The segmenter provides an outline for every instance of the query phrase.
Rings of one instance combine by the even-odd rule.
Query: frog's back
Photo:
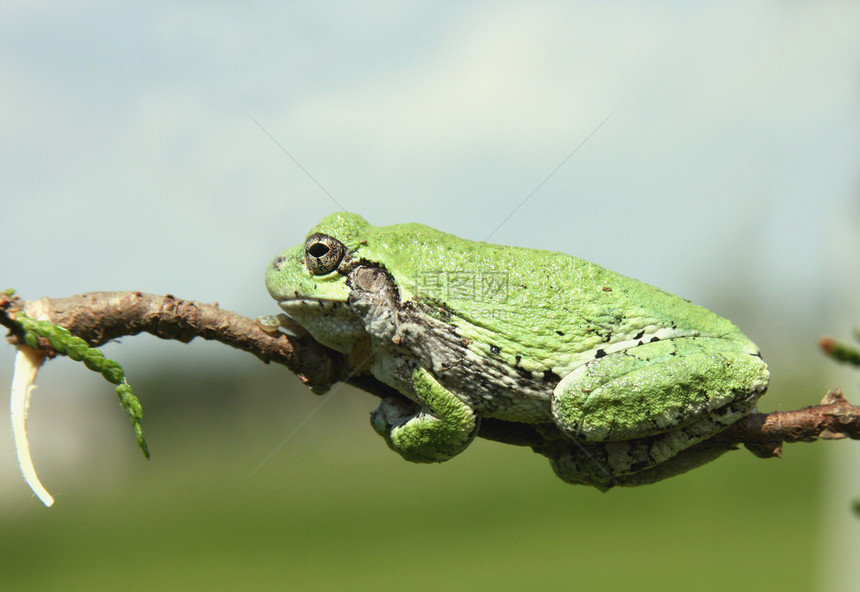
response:
[[[496,245],[461,239],[418,223],[374,228],[367,245],[383,261],[396,261],[391,270],[400,286],[402,299],[425,305],[429,314],[455,326],[461,336],[471,341],[473,348],[486,355],[506,358],[522,368],[538,371],[550,371],[561,375],[593,358],[596,352],[635,341],[690,335],[730,339],[751,353],[758,351],[734,324],[706,309],[659,289],[576,257],[558,252]]]

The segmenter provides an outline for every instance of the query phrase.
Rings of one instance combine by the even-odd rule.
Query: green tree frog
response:
[[[687,470],[723,452],[701,444],[751,411],[768,384],[769,373],[757,347],[733,324],[706,309],[641,282],[562,253],[468,241],[417,223],[375,227],[356,214],[335,212],[312,229],[302,245],[283,251],[268,265],[266,287],[289,318],[326,346],[350,356],[350,361],[406,397],[384,399],[371,414],[372,427],[405,459],[416,462],[442,462],[462,452],[475,437],[482,418],[531,424],[545,434],[548,444],[543,451],[562,480],[601,487],[649,483]]]

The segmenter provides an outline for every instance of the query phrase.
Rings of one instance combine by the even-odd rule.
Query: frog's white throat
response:
[[[278,301],[279,305],[288,317],[311,334],[315,340],[330,348],[343,353],[349,353],[356,341],[365,336],[366,332],[363,321],[357,317],[347,302],[312,298],[293,298]]]

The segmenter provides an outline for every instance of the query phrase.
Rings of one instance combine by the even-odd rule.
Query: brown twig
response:
[[[777,411],[769,413],[754,413],[744,418],[720,434],[716,439],[720,442],[735,444],[742,444],[760,458],[781,457],[782,443],[809,442],[819,439],[860,439],[860,407],[850,404],[839,389],[827,393],[819,405],[806,407],[791,411]]]
[[[6,340],[15,345],[22,344],[21,332],[12,320],[16,311],[22,310],[33,318],[44,319],[64,327],[94,347],[116,338],[146,332],[161,338],[189,342],[196,337],[217,341],[253,354],[266,363],[272,362],[284,365],[315,391],[322,392],[336,382],[344,380],[378,397],[400,396],[394,390],[368,375],[352,376],[346,357],[321,345],[310,338],[267,333],[260,328],[254,320],[221,308],[216,304],[205,304],[176,298],[171,295],[160,296],[133,292],[94,292],[61,299],[44,299],[26,302],[18,297],[0,294],[0,323],[11,330]],[[762,458],[780,456],[783,443],[821,439],[860,438],[860,407],[849,404],[840,391],[830,391],[819,405],[796,410],[751,414],[712,439],[713,444],[723,446],[742,444]],[[547,427],[484,419],[479,436],[492,440],[539,449],[544,442]]]
[[[299,338],[264,332],[254,320],[221,308],[217,304],[209,304],[180,299],[170,295],[161,296],[136,292],[92,292],[65,298],[57,299],[47,298],[26,302],[16,297],[0,294],[0,324],[11,329],[7,341],[16,345],[23,343],[21,332],[9,317],[20,309],[33,318],[46,320],[63,327],[95,347],[117,338],[146,332],[161,338],[187,343],[197,337],[217,341],[253,354],[266,363],[272,362],[285,365],[304,382],[315,389],[324,390],[347,375],[350,370],[343,356],[321,345],[308,336]]]

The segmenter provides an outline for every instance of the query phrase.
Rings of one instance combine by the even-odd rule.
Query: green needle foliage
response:
[[[138,445],[147,459],[151,456],[141,427],[142,407],[125,377],[123,369],[118,362],[105,357],[101,351],[91,347],[82,339],[73,335],[65,328],[46,321],[36,321],[18,310],[15,314],[14,322],[24,331],[25,344],[34,349],[40,349],[39,336],[47,340],[55,351],[76,361],[82,361],[88,369],[100,373],[109,382],[116,385],[116,391],[122,407],[127,413],[135,432]]]
[[[860,349],[849,344],[828,338],[822,338],[822,346],[826,354],[837,361],[857,366],[860,366]],[[854,331],[855,338],[860,342],[860,327]]]

